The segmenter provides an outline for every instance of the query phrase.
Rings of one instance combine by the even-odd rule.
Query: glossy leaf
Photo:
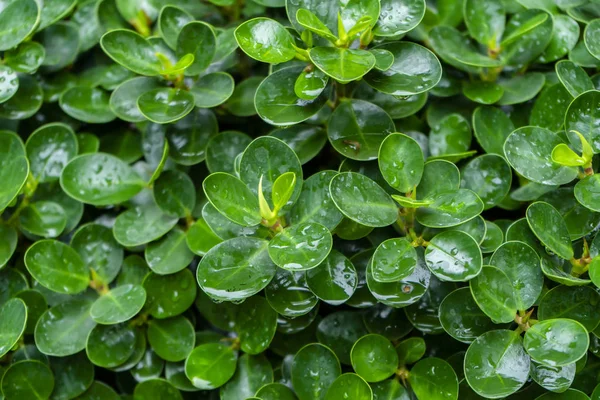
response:
[[[425,252],[425,261],[431,272],[439,278],[445,281],[467,281],[475,277],[481,272],[482,264],[482,256],[478,244],[472,237],[465,233],[458,231],[448,231],[437,235],[431,240]]]
[[[527,221],[532,231],[545,246],[560,257],[569,260],[573,257],[573,250],[568,230],[562,217],[558,211],[548,203],[540,202],[536,202],[529,206],[527,210]]]
[[[574,320],[566,319],[553,319],[539,322],[526,332],[523,343],[525,349],[532,359],[545,365],[554,366],[562,366],[573,363],[583,357],[587,350],[589,343],[589,337],[584,326]]]

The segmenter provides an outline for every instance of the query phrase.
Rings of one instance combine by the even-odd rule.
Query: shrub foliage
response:
[[[135,399],[307,400],[600,399],[600,173],[600,52],[600,3],[596,0],[31,0],[0,0],[0,391],[5,400]]]

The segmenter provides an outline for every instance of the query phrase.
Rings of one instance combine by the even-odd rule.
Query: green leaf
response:
[[[71,239],[71,245],[77,252],[85,265],[92,269],[97,276],[95,278],[100,280],[103,284],[109,284],[115,279],[121,268],[124,252],[113,236],[113,233],[111,229],[102,225],[94,223],[87,223],[76,230]]]
[[[484,266],[478,276],[469,282],[472,295],[482,311],[492,319],[496,323],[507,323],[514,320],[517,310],[516,292],[508,275],[498,268],[491,266]]]
[[[591,127],[597,123],[599,118],[598,114],[600,110],[600,92],[595,90],[591,90],[581,94],[573,100],[569,106],[565,116],[565,127],[568,132],[575,131],[581,133],[591,146],[595,153],[600,153],[600,134]],[[569,135],[569,139],[577,150],[581,149],[579,138],[574,139],[574,136]]]
[[[316,267],[306,272],[306,281],[307,285],[313,294],[326,303],[334,305],[339,305],[344,303],[354,294],[358,281],[358,275],[351,261],[338,251],[332,250],[324,261]]]
[[[320,96],[311,101],[302,100],[296,94],[294,89],[297,78],[303,68],[289,67],[277,71],[271,74],[261,82],[256,91],[254,102],[258,115],[266,122],[273,125],[282,126],[292,125],[303,121],[311,117],[318,112],[326,103],[328,96],[328,90],[323,91]],[[237,97],[235,91],[231,100]],[[243,112],[246,116],[249,110]]]
[[[552,39],[540,57],[539,60],[544,63],[551,62],[560,59],[573,49],[577,43],[580,35],[580,29],[578,23],[573,19],[565,15],[559,14],[553,16],[553,26]]]
[[[420,147],[416,141],[408,136],[401,134],[394,133],[386,137],[381,144],[378,157],[379,168],[383,177],[389,185],[403,193],[411,193],[420,182],[424,169],[424,158]]]
[[[109,325],[118,324],[130,320],[141,310],[145,303],[146,299],[146,293],[143,287],[139,285],[133,285],[129,284],[120,286],[108,292],[95,301],[90,310],[90,314],[93,320],[100,324]]]
[[[148,244],[144,252],[144,256],[151,270],[158,274],[169,274],[177,272],[187,267],[192,262],[194,255],[188,247],[186,239],[190,237],[176,226],[167,234],[159,240]]]
[[[501,44],[502,48],[502,58],[506,64],[513,66],[522,66],[534,60],[542,54],[552,38],[553,20],[548,12],[537,9],[531,9],[514,14],[508,22],[505,31]]]
[[[498,84],[494,82],[474,81],[476,82],[465,82],[463,85],[463,94],[472,101],[483,104],[493,104],[500,100],[504,94],[504,88]]]
[[[327,228],[320,224],[316,223],[306,223],[289,227],[280,232],[269,242],[268,251],[269,255],[275,264],[280,267],[290,271],[299,271],[308,270],[316,267],[323,262],[331,250],[333,242],[331,234]]]
[[[26,149],[27,155],[30,165],[31,173],[36,180],[40,182],[48,182],[58,180],[64,167],[78,152],[78,145],[77,140],[73,131],[68,125],[58,123],[44,125],[33,132],[26,142]]]
[[[194,97],[195,106],[201,108],[210,108],[219,106],[228,100],[234,92],[234,81],[230,74],[222,72],[215,72],[203,76],[198,80],[190,90],[190,91]]]
[[[113,368],[125,362],[134,351],[135,335],[134,328],[127,325],[120,324],[118,325],[96,325],[91,331],[87,339],[86,348],[86,353],[90,361],[95,365],[104,368]]]
[[[551,154],[554,148],[558,145],[564,142],[558,135],[544,128],[532,127],[523,127],[514,131],[509,135],[504,144],[504,150],[507,160],[515,170],[526,178],[534,182],[546,185],[558,185],[568,183],[577,177],[577,169],[563,166],[552,161]]]
[[[7,398],[48,399],[53,391],[55,383],[53,374],[49,366],[37,360],[24,360],[13,364],[8,367],[4,373],[1,385],[2,392]]]
[[[408,42],[397,42],[395,43],[385,44],[378,47],[391,52],[394,57],[394,62],[388,70],[384,71],[373,70],[365,76],[365,81],[374,88],[384,93],[399,96],[405,96],[418,94],[431,90],[441,79],[441,64],[435,55],[426,48],[416,44]]]
[[[309,54],[311,60],[320,70],[340,83],[346,83],[360,79],[374,67],[375,63],[375,57],[368,51],[357,49],[349,49],[329,47],[317,47],[310,49]]]
[[[25,147],[19,137],[14,133],[7,131],[0,131],[0,178],[4,183],[0,192],[0,212],[9,206],[22,189],[27,179],[29,172],[29,163],[26,156]]]
[[[239,179],[226,173],[219,172],[210,175],[204,180],[203,185],[204,191],[208,199],[215,208],[223,215],[235,223],[245,226],[251,226],[259,224],[261,220],[258,201],[256,197],[248,187]]]
[[[165,398],[176,400],[182,400],[183,398],[180,391],[167,381],[163,379],[153,378],[154,379],[145,380],[136,385],[133,394],[133,399],[138,399],[157,400]]]
[[[77,355],[52,359],[51,367],[54,374],[55,386],[52,396],[61,397],[81,396],[93,383],[94,377],[94,365],[89,361],[84,353],[79,353]]]
[[[63,243],[55,240],[40,240],[31,245],[25,254],[25,265],[35,280],[45,287],[55,292],[67,294],[75,294],[84,291],[87,287],[90,280],[88,271],[83,261],[74,249]]]
[[[325,89],[329,81],[329,77],[319,69],[310,68],[308,71],[306,67],[300,74],[295,82],[294,89],[295,95],[302,99],[310,101],[316,99]]]
[[[380,147],[387,135],[395,130],[393,121],[385,111],[374,104],[361,100],[344,101],[331,115],[327,128],[327,135],[334,148],[341,154],[349,158],[361,161],[373,160],[377,158]]]
[[[301,184],[303,176],[302,168],[299,159],[291,148],[282,141],[274,137],[267,136],[255,139],[245,150],[239,162],[239,174],[240,178],[250,189],[254,194],[258,195],[259,184],[262,180],[262,192],[266,199],[274,199],[273,194],[273,187],[276,181],[281,175],[291,172],[295,174],[296,180],[292,196],[286,203],[280,215],[284,214],[299,196],[302,186]]]
[[[377,36],[388,37],[392,37],[403,34],[412,30],[419,24],[425,15],[426,5],[423,0],[412,0],[408,1],[390,0],[383,0],[381,3],[381,11],[379,14],[379,18],[372,32]]]
[[[243,354],[238,360],[237,368],[236,372],[230,381],[221,388],[219,397],[223,400],[235,400],[249,397],[255,394],[257,390],[265,384],[273,382],[273,370],[270,363],[264,354],[254,356],[247,354]]]
[[[163,124],[175,122],[183,118],[193,110],[194,106],[194,96],[189,92],[181,89],[165,88],[157,88],[144,93],[137,99],[137,105],[141,114],[152,122]]]
[[[394,282],[402,279],[412,274],[417,266],[418,260],[416,251],[409,241],[403,238],[395,238],[383,241],[374,252],[371,264],[373,279],[379,282]]]
[[[318,298],[309,290],[306,280],[306,276],[304,272],[296,272],[288,271],[277,267],[272,280],[265,289],[265,296],[271,307],[280,314],[287,317],[292,318],[300,317],[309,313],[314,309],[318,302]]]
[[[394,55],[390,51],[383,49],[372,49],[368,50],[375,56],[375,64],[374,68],[375,68],[381,71],[387,71],[392,65],[394,61]]]
[[[469,32],[470,36],[485,46],[491,49],[497,49],[498,45],[502,38],[505,29],[506,15],[504,6],[502,2],[491,0],[478,1],[476,0],[466,0],[464,4],[464,14],[465,22]]]
[[[572,97],[576,97],[583,93],[594,89],[594,85],[592,81],[588,76],[585,70],[571,61],[563,60],[555,64],[556,73],[560,81],[570,94]]]
[[[392,379],[377,383],[371,385],[375,399],[384,398],[389,398],[395,400],[406,400],[410,398],[409,392],[396,380]]]
[[[0,14],[0,47],[0,51],[5,51],[15,47],[33,33],[40,22],[40,11],[37,2],[33,0],[25,0],[21,1],[15,1],[5,2],[4,6]]]
[[[466,72],[478,72],[478,67],[493,68],[503,65],[499,60],[480,54],[478,50],[469,39],[464,37],[458,30],[448,26],[436,26],[430,31],[429,36],[432,47],[440,57],[449,64],[457,68]]]
[[[564,393],[571,385],[575,376],[576,370],[576,364],[574,363],[561,367],[553,367],[533,362],[531,364],[531,371],[530,373],[533,380],[545,389],[558,393]]]
[[[588,162],[580,156],[571,149],[567,144],[561,143],[554,148],[551,155],[552,161],[556,163],[561,165],[573,167],[584,166]]]
[[[339,376],[331,385],[327,391],[324,400],[339,400],[351,398],[355,400],[371,400],[373,397],[373,393],[371,388],[367,382],[358,375],[351,373],[346,373]]]
[[[0,355],[3,356],[13,349],[15,345],[24,333],[28,316],[27,308],[25,303],[22,299],[13,298],[2,305],[0,309],[0,316],[3,322],[2,333],[0,341]]]
[[[374,227],[382,227],[390,225],[394,223],[398,216],[398,210],[390,196],[375,182],[363,175],[352,172],[340,173],[332,179],[330,185],[330,190],[333,201],[340,211],[347,217],[354,221],[363,225]]]
[[[222,242],[222,238],[215,234],[215,233],[208,225],[204,219],[200,218],[190,227],[186,235],[186,242],[189,249],[195,254],[203,256],[213,247]],[[169,272],[171,269],[169,266]],[[167,263],[165,267],[169,264]]]
[[[305,345],[296,353],[293,359],[291,373],[291,378],[293,389],[300,400],[315,400],[324,399],[329,388],[341,373],[340,363],[334,353],[327,347],[316,343]]]
[[[147,120],[140,111],[137,104],[137,99],[145,93],[161,87],[157,79],[148,77],[136,77],[124,82],[117,87],[110,96],[109,103],[110,108],[117,117],[128,122],[141,122]]]
[[[17,72],[28,73],[34,73],[41,65],[46,55],[44,47],[39,43],[31,41],[32,42],[23,42],[15,49],[6,51],[4,55],[4,60],[7,66]]]
[[[194,283],[193,275],[190,270],[185,269],[176,273],[167,275],[159,275],[154,273],[150,273],[146,275],[143,281],[143,286],[147,294],[146,309],[150,315],[156,318],[161,319],[177,316],[185,312],[193,303],[197,293],[197,287]]]
[[[485,313],[481,309],[475,301],[469,288],[465,287],[456,290],[446,296],[439,306],[439,319],[442,326],[447,333],[455,339],[464,343],[470,343],[485,333],[493,330],[497,327]]]
[[[114,120],[116,116],[109,106],[109,96],[104,90],[97,88],[75,87],[69,89],[60,96],[60,106],[62,110],[70,116],[78,120],[89,123],[106,123]]]
[[[49,26],[62,19],[67,15],[74,9],[77,4],[77,0],[56,0],[58,1],[48,2],[44,3],[41,12],[39,25],[37,26],[37,30],[40,31],[48,26]]]
[[[276,267],[270,259],[267,251],[268,242],[255,238],[238,237],[224,242],[212,248],[202,259],[197,270],[197,280],[203,291],[216,300],[227,301],[240,301],[257,293],[268,285],[275,273]]]
[[[548,129],[552,131],[556,131],[560,130],[564,123],[564,116],[571,101],[572,97],[560,82],[547,88],[541,92],[535,103],[530,116],[530,124]]]
[[[441,120],[439,124],[433,126],[430,134],[429,149],[432,156],[440,156],[465,152],[469,149],[472,140],[471,129],[467,120],[459,114],[450,114]]]
[[[451,227],[462,224],[478,216],[484,210],[484,205],[480,198],[473,192],[467,189],[460,189],[456,190],[444,190],[430,194],[424,199],[430,202],[426,207],[417,208],[416,216],[417,220],[424,226],[439,228]]]
[[[600,48],[598,44],[598,40],[600,37],[600,21],[594,19],[586,26],[583,37],[585,45],[590,54],[594,56],[595,58],[600,59]]]
[[[516,332],[505,330],[492,330],[478,337],[469,347],[465,355],[465,377],[469,385],[478,395],[490,398],[501,398],[516,392],[524,385],[528,378],[530,367],[530,360],[523,348],[521,338]]]
[[[278,177],[273,184],[272,189],[272,201],[274,206],[274,210],[280,210],[286,205],[293,195],[296,183],[296,176],[294,172],[286,172]]]
[[[290,212],[289,219],[291,224],[298,224],[308,222],[314,222],[319,223],[326,227],[331,231],[341,222],[343,216],[336,206],[331,197],[329,190],[329,185],[333,177],[338,174],[334,171],[325,170],[311,176],[303,184],[302,189],[298,198]]]
[[[15,95],[17,91],[19,86],[19,82],[17,74],[14,70],[7,66],[0,66],[0,104],[8,100]]]
[[[178,59],[190,53],[195,57],[193,63],[186,69],[185,74],[193,76],[198,75],[208,67],[212,61],[216,51],[216,37],[212,27],[204,22],[198,21],[192,21],[185,25],[180,32],[177,38],[177,45],[176,52]]]
[[[170,157],[177,163],[183,165],[193,165],[199,163],[204,160],[206,152],[206,147],[210,139],[218,133],[218,126],[216,118],[213,111],[197,108],[173,124],[167,125],[166,137],[169,143],[170,153]]]
[[[482,258],[478,243],[472,237],[465,233],[460,231],[447,231],[436,235],[430,242],[425,251],[425,261],[431,272],[443,281],[467,281],[477,276],[482,271]]]
[[[410,384],[416,396],[425,399],[439,400],[446,399],[458,399],[458,379],[451,365],[447,362],[439,358],[432,357],[420,361],[411,369],[409,379]]]
[[[90,315],[91,301],[73,299],[57,305],[44,312],[38,321],[35,328],[35,344],[42,353],[53,356],[62,357],[75,354],[85,349],[87,338],[90,332],[96,325]]]
[[[267,301],[262,296],[253,296],[242,303],[236,323],[236,329],[239,335],[241,343],[241,349],[246,353],[254,355],[259,354],[266,350],[269,346],[275,334],[278,314],[272,309]]]
[[[391,342],[386,338],[380,335],[370,334],[359,339],[354,345],[351,352],[352,365],[357,374],[368,382],[379,382],[391,376],[396,370],[398,366],[398,356]]]
[[[195,335],[194,328],[188,319],[182,316],[177,316],[172,318],[149,321],[147,334],[149,343],[158,356],[167,361],[173,362],[185,360],[194,349]]]
[[[66,224],[66,214],[63,208],[58,203],[47,201],[40,201],[30,204],[23,208],[19,215],[19,228],[23,231],[35,235],[47,238],[52,238],[57,237],[64,231]]]
[[[296,397],[293,391],[287,386],[283,384],[277,382],[264,385],[256,392],[256,396],[263,400],[296,400]]]
[[[169,170],[163,172],[158,179],[154,182],[153,189],[153,195],[157,205],[161,210],[167,214],[182,218],[191,215],[196,203],[196,194],[194,185],[190,177],[186,174],[177,170]]]
[[[113,228],[113,234],[116,240],[122,245],[128,247],[132,247],[142,245],[158,239],[168,232],[176,225],[178,218],[164,214],[158,207],[151,203],[151,204],[132,208],[120,214],[116,219]]]
[[[235,37],[241,49],[249,56],[261,62],[276,64],[285,62],[294,58],[296,53],[293,37],[281,24],[271,19],[261,17],[252,19],[241,24],[235,31]]]
[[[5,266],[12,256],[16,249],[18,240],[17,231],[13,228],[9,226],[5,225],[0,225],[0,269]]]
[[[503,157],[495,154],[489,154],[474,158],[465,165],[461,171],[461,187],[471,190],[476,193],[483,202],[485,209],[489,209],[500,203],[508,194],[510,190],[512,182],[512,175],[510,166]]]
[[[541,321],[531,327],[525,334],[523,345],[525,349],[532,359],[545,365],[554,366],[564,366],[577,361],[586,354],[589,344],[589,337],[587,331],[584,326],[574,320],[566,319],[550,319],[552,320]]]
[[[138,74],[148,76],[154,76],[159,75],[162,67],[155,50],[151,43],[137,33],[130,30],[122,29],[117,29],[108,32],[101,37],[100,44],[105,53],[117,63]]]
[[[296,11],[296,20],[299,25],[308,30],[319,35],[332,42],[335,43],[338,39],[330,30],[314,13],[307,9],[301,8]]]
[[[167,5],[161,9],[159,14],[157,27],[160,33],[160,35],[170,48],[174,50],[177,48],[177,39],[183,27],[190,22],[194,20],[194,17],[189,13],[183,9],[172,5]]]
[[[590,332],[594,331],[600,323],[600,311],[596,306],[600,301],[600,294],[588,286],[569,286],[559,285],[546,293],[539,302],[538,315],[538,320],[546,320],[558,318],[568,318],[576,321],[580,323]]]
[[[500,80],[499,85],[505,90],[502,98],[498,101],[498,105],[511,105],[523,103],[532,99],[542,90],[545,82],[544,74],[533,72],[522,75],[518,75],[512,78],[505,80]]]
[[[35,40],[39,42],[44,48],[45,56],[42,62],[44,72],[55,72],[60,70],[71,64],[75,61],[77,54],[80,50],[80,43],[79,27],[73,22],[65,22],[61,21],[46,28],[35,36]]]
[[[516,306],[518,310],[527,310],[536,303],[542,291],[544,283],[543,275],[540,266],[540,260],[535,250],[524,242],[513,241],[509,241],[497,248],[491,258],[490,263],[504,272],[512,282],[515,293]]]
[[[225,172],[231,174],[235,174],[235,170],[234,165],[236,157],[243,152],[252,140],[247,134],[236,131],[224,131],[211,138],[206,147],[206,166],[210,172]]]
[[[543,202],[535,202],[528,207],[527,212],[527,221],[532,231],[547,248],[563,259],[570,260],[574,254],[568,229],[560,213],[554,207],[547,203]]]
[[[18,74],[19,88],[15,94],[7,101],[0,104],[0,117],[19,120],[28,118],[34,115],[41,107],[44,98],[42,89],[38,81],[28,74]]]
[[[585,178],[580,181],[575,185],[574,192],[576,198],[578,202],[588,209],[596,212],[600,212],[600,175],[593,175]]]

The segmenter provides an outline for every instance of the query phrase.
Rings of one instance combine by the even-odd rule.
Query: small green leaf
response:
[[[31,245],[25,255],[25,264],[27,269],[36,280],[45,287],[51,290],[59,293],[72,294],[80,293],[86,289],[90,280],[88,271],[82,259],[74,249],[63,243],[55,240],[40,240]]]
[[[373,399],[373,393],[371,388],[367,382],[358,375],[351,373],[346,373],[339,376],[331,385],[327,391],[324,400],[340,400],[350,398],[357,400],[369,400]]]
[[[259,61],[275,64],[285,62],[294,58],[296,53],[293,39],[291,35],[282,25],[275,21],[267,18],[254,18],[239,25],[235,32],[235,37],[241,49],[249,56]]]
[[[187,358],[185,364],[185,374],[195,387],[205,390],[215,389],[226,383],[235,374],[237,354],[229,347],[220,343],[206,343],[195,348]]]
[[[28,316],[27,308],[25,302],[20,299],[13,298],[2,305],[0,309],[0,316],[3,322],[2,333],[0,341],[0,356],[3,356],[12,349],[24,333]]]
[[[361,337],[354,345],[351,353],[352,365],[357,374],[368,382],[379,382],[391,376],[396,370],[398,366],[398,356],[391,342],[383,336],[374,334]]]
[[[296,318],[308,314],[314,309],[318,302],[318,298],[309,290],[306,280],[306,276],[304,272],[294,272],[285,270],[277,267],[273,279],[265,289],[265,296],[271,307],[281,315],[291,318]]]
[[[209,66],[216,52],[216,37],[212,27],[204,22],[198,21],[193,21],[186,24],[180,32],[177,38],[177,44],[176,51],[177,57],[181,58],[188,54],[193,55],[193,62],[185,71],[186,75],[194,76],[199,74]]]
[[[310,31],[317,34],[334,43],[339,39],[329,30],[329,29],[314,13],[307,9],[301,8],[296,11],[296,20],[301,26]]]
[[[503,157],[493,154],[489,154],[474,158],[465,165],[461,171],[461,187],[471,190],[476,193],[483,202],[485,209],[489,209],[500,203],[508,194],[510,190],[512,182],[512,175],[510,166]]]
[[[394,223],[398,216],[398,210],[390,196],[375,182],[363,175],[352,172],[340,173],[332,179],[330,185],[330,190],[333,201],[340,211],[346,216],[354,221],[366,226],[377,227],[381,227],[390,225]]]
[[[484,205],[480,198],[473,192],[467,189],[460,189],[456,190],[443,190],[439,192],[430,194],[425,200],[431,202],[425,207],[421,207],[417,209],[416,216],[417,220],[422,224],[429,227],[442,228],[455,226],[466,222],[478,216],[484,210]]]
[[[568,132],[574,131],[581,133],[587,142],[591,145],[594,152],[599,154],[600,150],[600,134],[595,130],[590,127],[598,122],[597,114],[600,107],[600,92],[595,90],[591,90],[581,94],[573,100],[569,106],[565,116],[565,127]],[[569,135],[569,139],[577,150],[581,150],[581,144],[578,137],[576,139],[574,135]]]
[[[306,282],[308,287],[318,298],[327,303],[333,305],[339,305],[344,303],[354,294],[358,281],[358,275],[351,261],[338,251],[332,250],[324,261],[316,267],[306,272]]]
[[[272,191],[272,200],[275,210],[280,210],[288,203],[294,192],[296,183],[296,176],[294,172],[286,172],[278,177],[273,184]]]
[[[425,251],[425,261],[431,272],[443,281],[467,281],[477,276],[482,271],[482,258],[478,243],[472,237],[465,233],[460,231],[447,231],[436,235],[430,242]]]
[[[117,324],[129,320],[141,310],[145,303],[146,297],[146,293],[143,287],[139,285],[122,285],[108,292],[95,301],[90,310],[90,314],[93,320],[100,324],[108,325]]]
[[[239,179],[226,173],[219,173],[210,174],[204,181],[203,184],[204,191],[208,199],[215,208],[223,215],[235,223],[245,226],[252,226],[261,223],[261,217],[258,200],[249,188]]]
[[[378,158],[379,168],[383,177],[389,185],[401,192],[406,193],[411,193],[419,183],[423,174],[424,164],[424,159],[422,151],[417,142],[408,136],[401,134],[394,133],[386,137],[381,144]]]
[[[312,400],[324,398],[328,389],[338,377],[341,373],[341,368],[338,360],[334,353],[327,347],[320,344],[313,343],[305,346],[298,351],[295,355],[292,363],[291,378],[293,388],[300,400]]]
[[[172,318],[149,321],[147,333],[149,343],[158,356],[167,361],[174,362],[181,361],[187,358],[194,348],[195,338],[194,328],[188,319],[182,316],[177,316]]]
[[[545,246],[563,259],[570,260],[574,254],[568,229],[560,213],[554,207],[547,203],[543,202],[535,202],[528,207],[527,212],[527,221],[532,231]]]
[[[33,33],[40,22],[40,10],[37,2],[33,0],[24,0],[22,1],[16,1],[6,2],[0,14],[0,49],[1,51],[5,51],[15,47]]]
[[[502,398],[518,391],[527,381],[530,368],[530,360],[522,345],[521,337],[515,332],[506,330],[492,330],[478,337],[469,347],[465,355],[465,377],[469,385],[478,395],[490,398]]]
[[[188,91],[170,88],[157,88],[144,93],[137,99],[137,105],[142,115],[153,122],[163,124],[174,122],[183,118],[193,110],[194,106],[194,96]]]
[[[523,343],[525,349],[532,359],[545,365],[554,366],[562,366],[570,364],[577,361],[586,354],[589,344],[589,337],[587,331],[584,326],[574,320],[566,319],[550,319],[552,320],[541,321],[534,325],[526,332]]]
[[[137,33],[130,30],[122,29],[117,29],[108,32],[101,37],[100,44],[105,53],[117,63],[134,72],[141,75],[152,76],[159,75],[162,67],[155,50],[151,43]]]
[[[160,275],[153,273],[148,273],[143,280],[143,286],[147,294],[146,309],[150,315],[156,318],[161,319],[173,317],[184,313],[193,303],[196,297],[197,291],[192,272],[187,268],[176,273],[167,275]]]
[[[373,279],[379,282],[394,282],[402,279],[412,274],[417,266],[418,260],[416,251],[406,239],[402,238],[395,238],[383,241],[374,252],[371,264]]]
[[[317,267],[327,256],[331,250],[333,242],[331,234],[327,228],[317,223],[306,223],[288,227],[274,237],[269,243],[268,249],[269,255],[275,264],[282,268],[292,271],[299,271],[308,270]]]
[[[588,209],[596,212],[600,212],[600,175],[595,175],[589,176],[580,181],[575,185],[574,192],[576,198],[578,202]]]
[[[5,370],[1,385],[2,392],[7,398],[40,399],[45,399],[49,398],[53,391],[55,383],[53,374],[49,366],[42,362],[35,360],[22,360],[11,365]]]
[[[375,57],[369,52],[365,50],[355,49],[349,49],[330,47],[316,47],[309,50],[309,55],[311,60],[320,70],[340,83],[346,83],[360,79],[374,67],[375,63]]]
[[[453,399],[458,400],[458,379],[451,365],[447,362],[439,358],[431,357],[419,361],[410,371],[409,382],[416,396],[425,399],[440,400]]]
[[[217,300],[228,301],[240,301],[257,293],[268,285],[275,274],[277,266],[271,261],[267,250],[269,242],[256,238],[240,237],[228,240],[212,248],[202,259],[197,270],[197,279],[200,286],[208,295]]]
[[[195,106],[201,108],[210,108],[219,106],[228,100],[234,92],[234,81],[230,74],[223,72],[215,72],[203,76],[198,80],[190,90],[190,91],[194,97]]]
[[[585,70],[571,61],[563,60],[556,63],[555,67],[558,78],[563,85],[571,95],[572,97],[576,97],[583,93],[594,89],[594,85],[592,81],[588,76]]]
[[[504,6],[501,2],[490,0],[479,1],[477,0],[466,0],[464,4],[464,14],[465,20],[470,36],[482,44],[491,49],[497,49],[499,43],[502,38],[504,32],[506,17]]]
[[[242,303],[236,323],[236,329],[240,337],[241,345],[241,349],[246,353],[254,355],[259,354],[266,350],[269,346],[275,334],[277,326],[277,319],[278,315],[264,298],[260,296],[253,296]]]
[[[113,120],[117,117],[109,107],[109,96],[104,90],[97,88],[75,87],[69,89],[61,95],[59,102],[62,110],[70,116],[78,120],[89,123],[106,123]]]
[[[532,72],[522,75],[518,75],[512,78],[505,80],[500,80],[499,85],[504,89],[504,93],[502,97],[498,102],[499,105],[510,105],[523,103],[532,99],[542,90],[545,82],[544,74]]]
[[[183,27],[188,23],[194,20],[193,16],[183,9],[172,5],[167,5],[161,9],[158,18],[158,23],[157,27],[160,33],[160,35],[170,48],[174,50],[177,48],[177,38]]]
[[[422,0],[412,0],[408,1],[390,0],[381,0],[381,11],[377,22],[372,32],[377,36],[388,37],[392,37],[406,33],[416,28],[423,18],[426,12],[426,3]]]
[[[310,101],[316,99],[325,89],[329,81],[329,77],[321,70],[312,68],[308,71],[306,67],[300,74],[295,82],[294,89],[295,94],[301,99]]]
[[[511,279],[501,269],[491,266],[484,266],[478,276],[469,282],[472,295],[482,311],[492,319],[496,323],[507,323],[514,320],[517,311],[516,292],[512,285]]]
[[[25,147],[19,136],[14,133],[7,131],[0,131],[0,180],[4,183],[0,192],[0,212],[10,205],[26,183],[30,168],[26,155]]]
[[[132,247],[142,245],[158,239],[168,232],[176,225],[178,218],[164,214],[155,204],[151,203],[147,205],[135,207],[122,213],[117,217],[113,226],[113,233],[116,240],[122,245],[128,247]]]

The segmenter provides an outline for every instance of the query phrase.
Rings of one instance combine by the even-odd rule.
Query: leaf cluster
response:
[[[600,2],[591,0],[6,0],[0,3],[0,399],[107,400],[317,400],[600,399],[600,33]]]

